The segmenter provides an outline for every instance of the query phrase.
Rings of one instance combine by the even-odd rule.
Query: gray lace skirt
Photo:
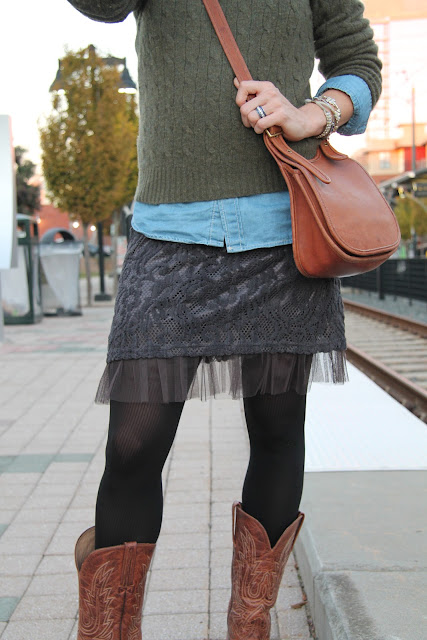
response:
[[[232,254],[223,248],[154,240],[132,230],[129,244],[121,275],[108,347],[107,364],[95,397],[98,403],[108,403],[110,399],[126,402],[174,402],[196,397],[203,399],[225,393],[235,398],[267,393],[276,394],[291,390],[305,394],[312,381],[342,383],[347,380],[343,307],[339,279],[313,279],[302,276],[295,266],[291,246],[258,249]]]

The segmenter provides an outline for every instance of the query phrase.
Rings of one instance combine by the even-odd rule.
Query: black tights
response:
[[[146,404],[111,402],[109,432],[106,453],[106,465],[99,489],[96,511],[96,548],[118,545],[126,541],[156,542],[161,528],[163,505],[161,473],[175,436],[184,403]],[[266,529],[273,546],[286,527],[296,518],[302,493],[304,466],[304,435],[305,397],[291,391],[276,395],[261,395],[243,399],[250,442],[250,458],[243,488],[242,505],[245,511],[259,520]]]

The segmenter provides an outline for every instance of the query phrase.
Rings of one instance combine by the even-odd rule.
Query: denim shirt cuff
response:
[[[370,113],[372,109],[372,98],[370,90],[366,82],[358,76],[348,74],[330,78],[320,87],[315,96],[319,96],[328,89],[334,89],[339,90],[347,94],[352,101],[354,109],[354,113],[348,122],[338,128],[338,133],[345,135],[351,135],[360,134],[365,132]]]

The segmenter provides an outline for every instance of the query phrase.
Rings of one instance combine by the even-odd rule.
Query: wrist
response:
[[[299,110],[303,116],[304,138],[314,137],[321,134],[324,130],[326,125],[326,117],[324,112],[320,106],[314,103],[308,103],[299,108]]]

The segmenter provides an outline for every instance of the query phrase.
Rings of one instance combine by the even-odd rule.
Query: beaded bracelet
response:
[[[324,113],[326,118],[326,124],[324,130],[315,138],[323,139],[328,137],[337,130],[341,116],[341,112],[335,100],[327,96],[322,96],[320,97],[315,97],[311,99],[306,99],[304,103],[313,103],[318,105]]]
[[[338,125],[341,118],[341,111],[335,99],[329,96],[322,94],[321,99],[325,101],[330,105],[333,107],[332,110],[335,120],[336,128],[338,128]]]

